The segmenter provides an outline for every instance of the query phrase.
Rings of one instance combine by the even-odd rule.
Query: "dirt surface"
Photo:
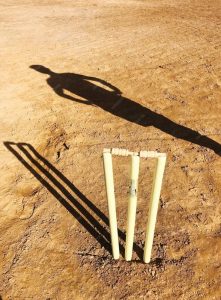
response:
[[[0,296],[4,299],[68,299],[220,299],[220,288],[221,274],[220,265],[221,249],[220,204],[221,190],[221,129],[220,111],[221,59],[220,34],[221,30],[220,0],[191,0],[109,1],[9,0],[0,2],[1,35],[0,39],[1,77],[0,99],[1,137],[0,151],[1,165],[0,236]],[[118,220],[121,248],[121,258],[115,262],[111,256],[107,206],[102,161],[102,149],[108,147],[127,148],[131,150],[157,150],[168,153],[168,159],[158,216],[151,263],[143,264],[142,257],[149,199],[155,161],[142,161],[139,180],[139,193],[133,262],[124,261],[125,230],[129,184],[129,158],[114,158],[114,167]]]

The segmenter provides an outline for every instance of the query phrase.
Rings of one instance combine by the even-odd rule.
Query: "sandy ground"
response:
[[[0,98],[1,138],[0,150],[1,166],[0,235],[0,294],[3,299],[71,299],[220,299],[220,272],[221,244],[220,236],[221,154],[220,86],[221,82],[220,37],[221,25],[219,0],[193,0],[107,1],[9,0],[0,2],[1,34],[0,38],[1,78]],[[146,221],[154,166],[154,161],[142,161],[139,182],[139,193],[133,262],[124,262],[125,231],[130,169],[128,158],[114,158],[114,166],[118,220],[121,248],[121,259],[115,262],[111,256],[107,206],[102,161],[102,150],[106,147],[118,147],[134,150],[157,150],[168,153],[168,159],[158,216],[151,263],[145,265],[142,260]]]

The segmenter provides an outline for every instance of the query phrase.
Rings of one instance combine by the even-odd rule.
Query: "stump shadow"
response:
[[[72,215],[100,244],[103,247],[111,254],[111,242],[109,230],[106,229],[109,225],[109,220],[107,216],[90,200],[63,174],[48,161],[38,153],[34,147],[26,143],[16,143],[7,141],[3,143],[6,147],[34,176]],[[118,229],[120,250],[121,255],[123,256],[125,251],[123,244],[126,240],[126,236],[124,232]],[[134,243],[134,250],[140,259],[142,258],[143,251],[138,244]],[[104,226],[98,220],[98,219],[103,222]],[[71,190],[69,191],[66,187],[67,187]]]

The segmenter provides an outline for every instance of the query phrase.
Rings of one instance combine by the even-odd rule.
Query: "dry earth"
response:
[[[221,153],[220,87],[221,83],[220,35],[221,29],[220,0],[152,0],[148,1],[98,0],[85,1],[37,0],[0,0],[1,35],[0,40],[1,97],[1,135],[0,266],[0,294],[3,300],[10,299],[174,299],[220,299],[220,274],[221,241],[220,237]],[[121,254],[120,261],[114,261],[110,252],[110,243],[107,207],[101,154],[104,147],[120,147],[135,150],[157,150],[169,153],[159,210],[151,264],[142,264],[142,251],[153,170],[153,161],[144,161],[141,166],[134,255],[132,262],[126,262]],[[129,168],[128,158],[114,160],[114,166],[121,248],[122,254],[124,250]]]

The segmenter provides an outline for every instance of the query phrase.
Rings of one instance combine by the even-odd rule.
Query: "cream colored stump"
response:
[[[111,236],[112,251],[114,259],[118,259],[119,257],[119,249],[118,230],[117,225],[116,206],[114,188],[113,170],[112,161],[112,155],[108,149],[104,149],[103,154],[104,168],[105,176],[106,190],[108,203],[109,219],[110,228]]]
[[[145,263],[149,263],[151,258],[152,247],[153,243],[155,227],[157,216],[158,207],[163,178],[164,171],[166,162],[166,154],[165,156],[159,157],[157,158],[157,162],[156,166],[154,179],[150,202],[149,213],[146,231],[146,235],[144,251],[144,255],[143,259]]]
[[[130,194],[128,206],[127,226],[126,235],[125,260],[129,261],[132,259],[132,255],[134,236],[134,232],[136,217],[137,198],[138,186],[139,166],[140,161],[140,157],[137,155],[132,155],[131,168],[131,181]]]

